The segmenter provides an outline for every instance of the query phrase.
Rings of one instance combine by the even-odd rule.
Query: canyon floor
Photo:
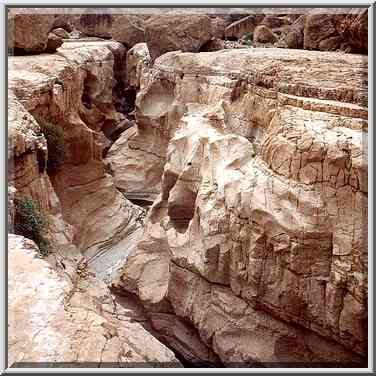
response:
[[[257,367],[367,367],[368,352],[368,234],[368,59],[364,34],[364,12],[354,11],[322,19],[318,11],[301,15],[243,15],[236,18],[201,15],[134,16],[49,16],[22,12],[11,15],[13,38],[9,42],[13,52],[8,58],[8,367],[17,367]]]

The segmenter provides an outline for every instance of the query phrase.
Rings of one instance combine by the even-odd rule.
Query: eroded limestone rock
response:
[[[65,249],[59,254],[55,254],[48,260],[37,257],[37,247],[33,242],[20,236],[10,235],[8,252],[9,322],[9,366],[19,363],[38,362],[44,363],[63,362],[84,362],[93,367],[125,367],[137,364],[143,367],[180,367],[180,363],[175,357],[173,353],[151,335],[138,323],[132,320],[127,310],[118,305],[104,283],[95,278],[83,268],[78,251]]]
[[[121,124],[125,116],[115,111],[113,101],[114,67],[116,57],[125,53],[124,47],[117,42],[93,41],[69,41],[60,48],[60,54],[11,57],[9,63],[9,86],[27,111],[39,121],[47,121],[63,128],[65,144],[65,156],[62,168],[50,177],[54,189],[60,201],[64,218],[74,228],[74,243],[82,250],[86,249],[88,257],[120,241],[134,226],[139,210],[123,197],[113,184],[112,177],[106,173],[102,157],[104,143],[101,128],[109,121]],[[33,170],[38,169],[35,154],[28,154],[27,158],[33,158]],[[24,171],[16,159],[15,168]]]
[[[147,74],[148,79],[138,95],[136,117],[140,124],[148,124],[149,139],[144,138],[143,149],[151,148],[157,143],[166,145],[164,160],[155,166],[162,166],[161,193],[154,202],[148,216],[143,239],[128,260],[118,285],[138,295],[147,305],[171,303],[176,314],[193,323],[203,339],[225,363],[283,362],[309,362],[363,363],[367,352],[367,236],[366,232],[367,204],[367,61],[363,56],[276,49],[245,49],[196,54],[172,52],[161,56]],[[171,116],[179,109],[179,116]],[[340,72],[335,64],[341,64]],[[138,164],[140,171],[146,168]]]
[[[212,37],[211,26],[211,21],[209,17],[202,15],[192,15],[188,17],[181,15],[164,15],[160,16],[154,16],[148,19],[145,23],[145,42],[147,43],[150,54],[153,61],[159,56],[167,52],[172,51],[180,50],[184,52],[198,52],[201,46],[205,44]]]

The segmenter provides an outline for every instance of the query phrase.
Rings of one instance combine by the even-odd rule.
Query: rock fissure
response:
[[[344,41],[333,22],[326,32],[315,38],[314,16],[306,15],[300,19],[253,15],[230,23],[217,16],[215,26],[223,29],[223,37],[240,41],[240,31],[253,29],[247,39],[257,46],[204,52],[212,43],[214,21],[208,16],[193,16],[185,23],[180,15],[166,17],[163,24],[155,15],[145,18],[133,15],[86,15],[70,19],[88,35],[84,38],[70,37],[66,30],[54,30],[50,20],[47,32],[53,35],[27,49],[22,38],[12,42],[19,53],[47,51],[51,53],[9,57],[9,120],[10,156],[14,164],[10,169],[10,221],[14,216],[13,197],[26,196],[36,201],[49,226],[46,235],[53,245],[45,259],[36,257],[37,245],[20,235],[10,235],[10,311],[16,313],[10,323],[11,363],[36,361],[93,362],[96,367],[137,365],[203,367],[320,365],[325,364],[363,366],[367,360],[367,236],[364,229],[368,206],[367,121],[367,61],[364,55],[279,48],[282,43],[304,44],[314,49]],[[52,174],[46,167],[53,149],[40,131],[41,119],[62,128],[65,150],[61,168]],[[257,48],[259,44],[275,43],[274,48]],[[32,337],[25,332],[31,326]]]

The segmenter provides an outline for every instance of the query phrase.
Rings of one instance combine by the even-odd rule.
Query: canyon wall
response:
[[[124,120],[124,115],[114,109],[112,89],[115,85],[114,70],[115,59],[125,54],[124,46],[116,42],[81,42],[70,41],[61,47],[58,54],[46,54],[31,56],[17,56],[9,58],[9,89],[28,113],[40,122],[48,122],[63,128],[65,151],[63,165],[49,177],[43,174],[45,181],[44,185],[53,183],[47,190],[55,192],[60,201],[63,218],[73,229],[73,242],[82,250],[86,250],[88,257],[93,256],[101,249],[105,249],[124,238],[135,226],[135,219],[141,210],[131,204],[114,186],[111,176],[107,173],[102,159],[104,148],[109,146],[110,142],[100,130],[109,123],[117,124]],[[24,176],[15,176],[14,187],[22,193],[29,194],[39,202],[47,201],[39,197],[44,190],[36,183],[32,193],[30,182],[35,177],[29,177],[26,182]],[[36,147],[31,152],[23,151],[28,159],[33,158],[33,166],[27,168],[19,167],[18,159],[15,159],[15,168],[30,173],[36,168],[35,179],[39,176],[37,164]],[[23,127],[17,131],[17,137],[22,137]],[[18,153],[16,144],[9,146]],[[44,158],[49,159],[46,151]]]
[[[9,57],[8,123],[9,231],[14,233],[15,199],[24,197],[34,203],[47,223],[42,236],[49,241],[48,256],[40,257],[40,250],[34,242],[21,236],[9,234],[8,257],[9,276],[8,280],[9,294],[9,366],[17,367],[39,363],[64,363],[69,367],[81,362],[95,367],[154,366],[181,367],[180,363],[173,353],[143,327],[148,318],[134,316],[131,308],[118,302],[102,280],[115,271],[116,263],[125,258],[140,229],[137,220],[143,210],[130,202],[116,189],[103,161],[103,152],[111,143],[102,132],[102,127],[115,126],[125,121],[124,115],[115,110],[113,89],[118,84],[114,78],[122,74],[116,68],[125,56],[125,48],[117,42],[66,42],[56,54]],[[52,172],[47,169],[53,153],[43,132],[43,123],[62,130],[64,149],[61,164]],[[34,221],[35,217],[26,220]]]
[[[48,222],[45,236],[52,241],[51,255],[42,260],[34,243],[18,235],[9,235],[10,362],[59,361],[87,361],[103,367],[108,361],[120,368],[122,363],[182,366],[179,360],[192,366],[326,366],[342,367],[365,366],[367,359],[367,267],[368,165],[367,56],[281,48],[242,48],[196,53],[218,39],[229,37],[238,39],[251,28],[272,36],[274,43],[264,46],[277,46],[290,35],[297,48],[327,49],[325,42],[344,50],[365,52],[365,13],[353,11],[344,16],[326,18],[326,33],[317,35],[323,20],[315,13],[302,17],[244,15],[217,17],[193,16],[191,22],[183,25],[184,16],[175,13],[168,24],[153,16],[40,16],[13,19],[16,30],[9,46],[18,54],[46,52],[51,35],[64,35],[52,54],[9,56],[8,91],[9,229],[11,233],[16,195],[33,199]],[[43,132],[45,125],[61,131],[64,153],[57,168],[48,170],[54,152]],[[135,319],[113,294],[137,294],[147,314]],[[32,37],[18,33],[24,21],[28,31],[36,30]],[[64,31],[55,29],[71,25],[82,30]],[[157,33],[170,25],[171,30],[163,36]],[[150,332],[145,329],[145,321],[151,324]]]
[[[148,215],[143,237],[125,265],[122,276],[116,285],[137,294],[149,309],[171,305],[174,314],[190,321],[199,332],[202,340],[213,349],[225,364],[265,362],[275,364],[321,362],[361,364],[367,355],[367,62],[365,56],[277,49],[248,49],[196,54],[173,52],[161,56],[145,75],[136,103],[137,138],[143,133],[145,158],[140,158],[128,148],[122,157],[142,175],[151,170],[159,172],[160,192]],[[132,135],[125,141],[124,146],[132,144]],[[159,159],[150,157],[158,149]]]
[[[175,357],[173,353],[144,329],[141,323],[137,322],[137,317],[132,317],[132,312],[115,301],[105,284],[87,270],[87,266],[74,247],[68,246],[50,256],[48,261],[37,256],[38,250],[34,242],[19,235],[9,235],[9,255],[8,259],[9,273],[8,279],[9,293],[9,343],[8,362],[11,367],[35,367],[36,362],[42,367],[54,364],[67,367],[74,367],[81,363],[87,367],[104,368],[141,366],[146,367],[160,366],[169,367],[181,367],[180,363]]]

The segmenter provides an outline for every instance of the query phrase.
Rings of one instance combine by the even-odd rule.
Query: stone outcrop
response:
[[[253,36],[253,40],[256,42],[263,43],[274,43],[277,39],[273,32],[266,26],[264,25],[260,25],[255,28]]]
[[[277,365],[296,364],[364,364],[367,352],[367,237],[365,230],[367,215],[367,152],[365,139],[367,135],[367,61],[363,56],[278,49],[243,49],[196,54],[173,52],[161,56],[148,71],[146,80],[137,97],[136,116],[138,128],[144,130],[143,149],[150,150],[161,144],[154,171],[160,171],[161,190],[148,215],[143,238],[127,262],[117,286],[137,294],[148,307],[171,303],[176,315],[190,321],[199,332],[202,340],[228,365],[264,363]],[[153,167],[143,159],[134,168],[144,174]]]
[[[297,19],[296,19],[289,29],[282,38],[282,40],[286,43],[286,47],[289,48],[294,49],[303,48],[304,44],[304,27],[305,17],[306,16],[302,15]]]
[[[315,9],[308,14],[305,18],[304,31],[304,49],[334,50],[339,49],[355,52],[367,53],[368,37],[368,24],[367,9],[350,9],[349,11],[337,14],[327,14],[325,9]]]
[[[130,48],[137,44],[145,41],[144,31],[144,20],[140,17],[133,15],[115,15],[113,21],[112,25],[111,34],[112,38],[116,40]]]
[[[50,53],[54,53],[63,43],[63,39],[54,33],[52,31],[48,36],[48,40],[47,45],[45,51],[46,52]]]
[[[100,14],[94,14],[88,13],[90,14],[84,14],[79,17],[76,21],[75,25],[77,29],[84,33],[84,35],[91,37],[96,37],[108,39],[111,38],[111,34],[113,19],[112,15],[104,13]]]
[[[302,49],[328,51],[335,51],[339,50],[347,52],[368,54],[368,16],[367,9],[361,8],[328,10],[324,8],[316,8],[312,9],[301,10],[295,15],[289,14],[280,15],[276,14],[264,16],[262,13],[249,15],[237,20],[226,27],[225,38],[232,40],[239,40],[244,39],[244,36],[254,33],[256,28],[263,26],[269,28],[274,35],[274,37],[268,32],[269,38],[263,38],[262,43],[271,43],[265,47],[273,47],[273,43],[278,39],[277,46],[284,48]],[[255,43],[254,46],[258,47],[257,40],[254,39]],[[244,43],[249,45],[248,40]]]
[[[368,51],[368,14],[367,9],[351,9],[349,13],[345,16],[340,26],[339,32],[343,40],[349,40],[352,46],[352,51],[356,52],[367,53]]]
[[[8,128],[9,133],[8,156],[9,160],[8,219],[10,233],[16,216],[17,196],[34,199],[48,224],[43,235],[54,244],[47,256],[32,241],[17,235],[9,234],[9,365],[31,362],[88,362],[95,367],[165,366],[238,367],[364,367],[367,361],[368,260],[367,227],[368,203],[367,120],[368,114],[367,57],[334,52],[300,51],[294,48],[367,53],[367,11],[358,9],[324,15],[322,8],[297,16],[254,14],[186,16],[183,10],[166,10],[163,16],[88,14],[76,16],[36,15],[10,13],[12,36],[8,43],[16,56],[9,57]],[[55,150],[45,130],[46,125],[60,133],[61,161],[55,169],[50,169]],[[254,46],[279,46],[290,49],[248,48]],[[33,35],[20,35],[21,25]],[[228,48],[234,49],[215,52],[190,53]]]
[[[42,363],[58,363],[65,362],[68,366],[74,366],[79,362],[84,362],[89,367],[103,367],[107,368],[118,367],[180,367],[181,365],[172,352],[145,330],[141,324],[132,319],[131,311],[116,302],[104,283],[93,277],[84,266],[77,250],[66,248],[61,250],[61,254],[55,254],[47,260],[37,257],[37,247],[33,242],[20,236],[9,235],[8,276],[9,347],[8,358],[9,366],[23,366],[37,362]]]
[[[71,242],[73,235],[71,226],[63,220],[60,201],[52,185],[46,169],[48,153],[47,150],[47,144],[38,124],[32,116],[26,111],[24,107],[10,90],[8,93],[8,176],[11,187],[9,190],[11,196],[9,201],[13,214],[14,212],[13,201],[16,193],[22,197],[29,197],[37,202],[42,212],[46,214],[49,222],[49,236],[54,242],[63,244]],[[9,231],[13,231],[13,224],[14,214],[10,218]]]
[[[90,257],[118,242],[134,228],[139,209],[135,207],[115,188],[111,176],[106,173],[102,157],[103,148],[107,143],[101,128],[108,122],[122,123],[124,116],[116,111],[113,104],[114,67],[119,56],[125,56],[125,48],[118,42],[92,41],[83,42],[68,41],[59,50],[59,54],[31,56],[17,56],[9,59],[9,86],[19,101],[30,114],[39,121],[47,121],[62,128],[65,142],[65,156],[62,168],[50,177],[53,188],[59,199],[64,220],[72,226],[74,231],[74,243]],[[25,156],[33,166],[28,173],[35,171],[33,177],[38,181],[37,153],[32,153]],[[16,158],[15,169],[25,171]],[[39,202],[37,188],[33,196]],[[15,183],[15,188],[29,184]],[[10,128],[13,120],[10,117]]]
[[[69,29],[69,24],[64,15],[54,14],[40,14],[40,12],[33,12],[33,8],[17,8],[13,9],[10,9],[8,15],[8,51],[12,54],[37,54],[46,51],[48,44],[49,34],[52,29],[60,27],[61,28]]]
[[[141,43],[145,41],[144,32],[144,19],[142,16],[132,15],[110,14],[86,14],[78,17],[76,16],[71,16],[72,22],[77,30],[78,30],[84,35],[91,37],[96,37],[108,39],[111,38],[123,44],[128,48],[133,47],[136,43]]]
[[[211,22],[210,18],[206,16],[194,15],[188,17],[181,15],[167,15],[163,16],[154,16],[148,19],[145,23],[145,41],[148,47],[150,55],[153,61],[159,56],[167,52],[172,51],[180,50],[184,52],[198,52],[201,46],[210,40],[212,36],[211,31]]]
[[[138,90],[141,84],[141,78],[145,76],[145,70],[147,67],[150,60],[150,55],[146,43],[138,43],[132,48],[127,52],[126,61],[126,78],[129,85]]]

